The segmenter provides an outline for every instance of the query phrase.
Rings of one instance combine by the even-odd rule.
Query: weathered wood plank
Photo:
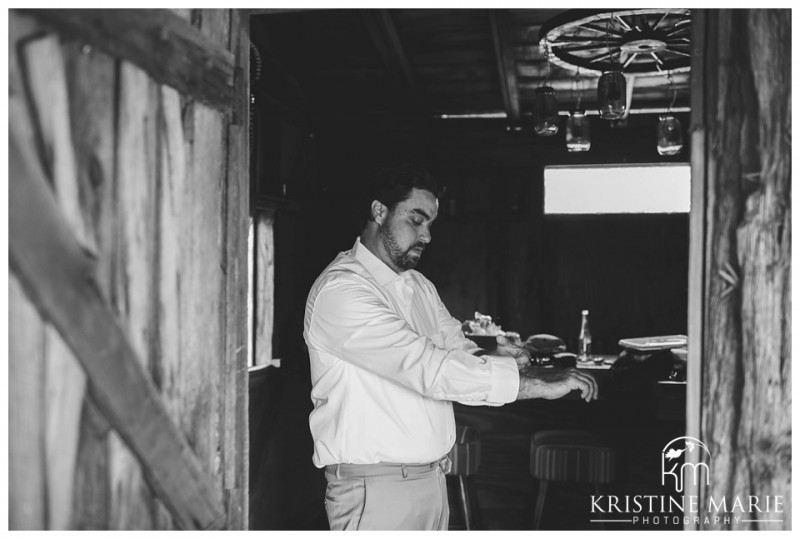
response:
[[[114,290],[112,278],[115,227],[112,213],[114,209],[114,136],[116,76],[116,63],[110,56],[90,47],[84,47],[79,41],[70,40],[62,43],[69,99],[69,108],[72,145],[74,149],[76,173],[79,186],[80,204],[87,235],[97,257],[97,279],[103,293],[112,302]]]
[[[28,42],[22,47],[31,101],[30,106],[32,116],[39,124],[34,128],[38,133],[45,153],[43,157],[61,210],[69,222],[71,231],[85,249],[96,254],[96,245],[85,221],[81,201],[87,197],[81,192],[71,135],[69,105],[64,60],[58,39],[53,36]],[[45,461],[47,484],[47,521],[49,529],[67,529],[71,527],[73,486],[79,437],[80,416],[86,384],[86,377],[76,359],[56,331],[46,325],[42,343],[45,352],[44,379],[45,422],[44,427]]]
[[[181,217],[184,234],[181,288],[185,291],[180,306],[182,310],[181,345],[184,361],[181,374],[184,386],[182,428],[205,470],[214,478],[221,492],[222,486],[222,463],[218,453],[221,441],[220,425],[222,372],[223,364],[222,332],[225,328],[222,313],[224,309],[224,270],[222,256],[223,221],[222,208],[225,179],[225,119],[216,111],[202,105],[194,105],[185,114],[193,126],[193,139],[186,138],[187,174],[190,179],[181,195],[184,199],[184,211]]]
[[[172,8],[171,11],[177,16],[187,21],[191,21],[192,12],[192,8]]]
[[[713,28],[715,33],[709,36],[707,62],[708,76],[704,77],[708,94],[706,117],[711,143],[706,157],[709,186],[708,199],[707,246],[708,271],[706,285],[706,314],[703,353],[703,429],[701,438],[708,446],[715,459],[708,490],[701,487],[701,495],[719,498],[734,493],[733,476],[737,457],[733,440],[737,428],[739,402],[741,398],[741,336],[735,318],[737,290],[722,298],[725,283],[718,273],[728,262],[735,262],[735,245],[731,245],[736,224],[741,166],[738,159],[729,157],[738,155],[741,148],[740,127],[745,121],[744,112],[738,106],[736,65],[739,58],[734,41],[741,41],[731,10],[709,13],[709,28]],[[723,124],[716,119],[727,117],[727,121]]]
[[[207,317],[206,327],[214,327],[217,331],[207,333],[211,346],[208,351],[215,351],[217,355],[207,355],[208,366],[199,380],[201,387],[205,389],[209,402],[200,403],[202,412],[207,412],[202,431],[197,424],[192,427],[195,433],[206,437],[200,439],[208,456],[209,471],[211,469],[222,493],[227,483],[226,470],[229,465],[225,457],[227,426],[226,407],[226,384],[231,382],[226,375],[228,359],[225,348],[226,330],[227,281],[230,277],[227,256],[227,223],[226,219],[228,182],[225,173],[227,154],[227,137],[231,136],[226,130],[225,119],[219,120],[200,111],[201,123],[209,121],[214,134],[219,136],[195,138],[194,150],[203,152],[213,164],[209,170],[212,174],[216,172],[220,176],[205,176],[209,186],[213,185],[212,178],[217,180],[216,191],[204,191],[203,205],[209,220],[219,226],[215,234],[208,228],[204,236],[195,238],[203,260],[207,251],[213,248],[216,256],[209,259],[214,261],[214,277],[218,285],[217,292],[217,311]],[[220,9],[198,9],[193,12],[194,23],[210,41],[229,50],[230,40],[230,10]],[[234,103],[240,89],[234,66]],[[240,119],[242,108],[234,107],[232,115]],[[223,496],[223,501],[227,507],[228,496]],[[208,279],[212,279],[212,274],[207,274]],[[218,201],[219,205],[208,203]]]
[[[275,250],[273,230],[275,218],[273,211],[261,211],[255,218],[255,241],[256,265],[254,283],[254,290],[258,291],[255,298],[255,322],[254,365],[269,365],[273,358],[272,349],[272,341],[274,322],[274,276]]]
[[[44,385],[44,350],[42,344],[44,336],[44,326],[34,305],[30,302],[17,278],[9,274],[9,333],[8,394],[9,398],[8,429],[9,452],[8,483],[9,492],[8,523],[10,530],[47,530],[45,446],[42,434],[45,426]]]
[[[248,254],[247,245],[249,217],[249,115],[243,114],[229,125],[227,147],[226,237],[223,243],[225,247],[225,297],[224,356],[225,371],[222,389],[224,397],[223,449],[224,469],[223,485],[226,493],[227,529],[247,529],[249,497],[248,492],[248,391],[247,376],[248,336],[247,282]],[[236,59],[236,69],[249,74],[250,45],[248,16],[238,11],[232,11],[230,25],[230,47]],[[237,89],[245,103],[250,91],[246,77]]]
[[[143,475],[143,471],[138,464],[135,454],[131,451],[123,438],[116,431],[110,431],[107,438],[108,448],[108,471],[110,487],[110,507],[108,528],[114,530],[145,530],[155,528],[154,516],[151,511],[150,500],[153,496],[146,483]]]
[[[217,46],[229,51],[230,23],[230,10],[226,9],[194,9],[192,15],[194,22],[203,35],[207,37],[209,41]],[[231,53],[231,58],[235,63],[235,57]]]
[[[91,398],[86,397],[82,411],[80,441],[78,450],[74,488],[75,492],[72,524],[75,530],[108,530],[110,519],[110,488],[108,472],[108,443],[109,425]]]
[[[158,97],[156,88],[146,73],[131,63],[123,62],[119,73],[118,132],[116,143],[116,201],[117,263],[115,269],[115,294],[120,319],[125,327],[136,357],[149,372],[155,385],[159,387],[163,378],[156,322],[157,310],[154,281],[160,262],[156,249],[157,233],[155,229],[157,190],[157,122]],[[111,433],[109,440],[109,469],[111,485],[111,529],[145,529],[154,527],[145,479],[135,456],[116,433]]]
[[[86,386],[86,376],[73,354],[56,330],[47,325],[44,337],[45,351],[45,389],[44,398],[46,410],[45,433],[45,449],[47,477],[47,496],[48,528],[52,530],[63,530],[72,528],[72,520],[74,480],[80,431],[80,418]]]
[[[709,497],[764,495],[790,496],[790,414],[776,414],[775,409],[787,409],[790,403],[789,320],[789,286],[788,277],[790,232],[789,169],[790,52],[785,42],[790,29],[789,13],[724,10],[706,13],[715,37],[709,40],[705,59],[711,71],[706,78],[707,102],[712,104],[704,119],[709,131],[708,170],[709,192],[707,302],[703,374],[704,391],[702,434],[714,457],[710,487],[701,490],[701,507]],[[714,524],[704,527],[744,529],[774,528],[789,529],[791,520],[786,513],[754,514],[746,507],[733,510],[733,516],[743,519],[730,525]],[[770,517],[781,522],[759,522]]]
[[[151,324],[151,317],[155,312],[151,295],[159,259],[154,244],[156,240],[154,200],[157,194],[157,159],[160,149],[157,144],[158,90],[146,73],[129,63],[123,62],[120,68],[120,81],[118,111],[118,133],[116,143],[116,195],[118,235],[117,239],[118,257],[116,281],[117,308],[131,336],[130,340],[143,366],[150,368],[157,358],[151,357],[150,345],[156,334]]]
[[[56,196],[73,233],[85,248],[93,252],[97,250],[87,233],[80,202],[81,196],[74,151],[72,146],[70,121],[65,69],[58,38],[53,35],[27,42],[23,47],[24,69],[26,74],[31,110],[41,143],[45,170],[52,183]]]
[[[498,73],[506,112],[511,125],[518,125],[520,121],[520,108],[519,89],[517,81],[517,71],[514,53],[512,45],[512,37],[511,18],[508,10],[491,10],[491,23]]]
[[[745,212],[736,234],[738,262],[741,269],[741,298],[742,351],[745,381],[741,406],[741,425],[736,442],[748,454],[747,465],[738,470],[749,488],[737,495],[783,496],[785,511],[766,511],[750,515],[764,521],[757,524],[757,529],[791,530],[792,468],[791,368],[791,82],[791,10],[765,9],[747,10],[747,41],[758,110],[758,123],[751,129],[759,134],[755,144],[760,162],[757,177],[745,176],[758,187],[745,200]]]
[[[97,258],[96,278],[103,296],[114,302],[115,233],[116,229],[112,214],[114,207],[114,120],[115,114],[116,64],[112,58],[75,40],[62,41],[68,92],[71,135],[80,194],[80,203],[87,234],[94,247]],[[110,499],[108,472],[108,425],[89,399],[85,397],[81,411],[79,443],[77,449],[74,480],[67,485],[73,492],[73,503],[70,527],[77,529],[109,529]]]
[[[162,147],[159,164],[161,181],[160,198],[156,203],[160,205],[158,227],[160,236],[159,249],[159,274],[157,278],[160,314],[158,319],[163,378],[161,388],[162,398],[171,417],[177,424],[181,424],[181,419],[186,412],[182,396],[185,390],[182,366],[187,359],[181,345],[182,326],[187,322],[183,319],[184,311],[181,306],[187,293],[182,286],[181,278],[183,269],[187,262],[183,248],[186,236],[186,224],[183,220],[185,195],[188,186],[186,147],[181,116],[181,100],[179,92],[167,87],[162,87],[159,139]]]
[[[223,111],[228,111],[232,107],[233,85],[233,57],[226,49],[216,44],[178,15],[166,9],[95,9],[89,10],[59,9],[55,10],[32,10],[28,12],[65,34],[73,36],[118,58],[132,62],[145,71],[158,82],[171,86],[186,96],[194,98]]]
[[[83,252],[66,224],[42,174],[19,146],[12,123],[9,153],[9,259],[11,267],[42,315],[57,328],[90,377],[91,391],[112,424],[135,452],[148,472],[148,478],[154,490],[167,504],[181,526],[187,528],[205,528],[218,526],[223,514],[220,502],[189,448],[169,419],[133,348],[100,294],[92,276],[93,265]]]

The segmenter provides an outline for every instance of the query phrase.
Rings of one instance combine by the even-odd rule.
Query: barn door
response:
[[[247,520],[246,252],[248,207],[248,130],[247,111],[249,47],[247,16],[235,10],[33,10],[9,12],[9,525],[11,529],[166,529],[245,528]]]

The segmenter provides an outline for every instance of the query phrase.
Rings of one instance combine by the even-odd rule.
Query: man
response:
[[[462,333],[461,324],[448,313],[432,283],[414,269],[431,238],[431,226],[438,213],[437,186],[427,172],[410,164],[384,171],[377,180],[366,226],[350,251],[340,253],[315,282],[307,299],[304,336],[310,353],[313,409],[309,422],[314,443],[313,464],[326,469],[326,508],[331,530],[372,529],[447,530],[449,514],[445,478],[448,453],[456,438],[452,400],[471,405],[498,406],[521,398],[558,398],[577,388],[586,401],[597,398],[597,388],[593,377],[574,370],[539,373],[525,369],[530,359],[525,350],[502,338],[490,358]]]

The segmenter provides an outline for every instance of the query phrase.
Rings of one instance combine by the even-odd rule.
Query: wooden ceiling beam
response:
[[[517,79],[516,64],[512,40],[512,28],[509,10],[491,10],[491,24],[498,69],[505,109],[510,123],[515,126],[519,124],[521,115],[519,89]]]
[[[408,86],[415,93],[419,92],[412,67],[404,50],[390,13],[387,9],[374,9],[372,10],[362,10],[362,16],[368,30],[382,60],[388,69]]]

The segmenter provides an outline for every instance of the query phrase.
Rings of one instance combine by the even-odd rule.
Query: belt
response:
[[[329,473],[337,478],[348,477],[359,477],[382,476],[400,475],[405,478],[411,475],[418,475],[428,473],[438,468],[445,474],[449,472],[451,468],[451,462],[448,456],[446,455],[439,460],[423,464],[382,463],[370,464],[332,464],[325,467],[326,473]]]

